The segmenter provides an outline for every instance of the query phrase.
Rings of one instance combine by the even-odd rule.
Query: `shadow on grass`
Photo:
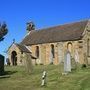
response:
[[[11,77],[9,76],[15,73],[17,73],[17,71],[4,71],[4,72],[1,76],[0,74],[0,79],[9,78]]]
[[[0,76],[0,79],[10,78],[10,75],[2,75],[4,76]]]
[[[16,71],[6,71],[5,70],[4,75],[11,75],[18,72]]]

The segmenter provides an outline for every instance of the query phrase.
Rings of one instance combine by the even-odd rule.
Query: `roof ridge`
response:
[[[69,22],[62,24],[53,26],[44,28],[33,30],[35,31],[30,31],[32,32],[36,32],[44,30],[46,30],[58,27],[66,25],[71,25],[77,23],[83,22],[87,21],[87,24],[89,20],[90,22],[90,19],[84,19],[86,20],[75,21],[77,22],[72,21],[74,22],[71,22],[67,23]]]
[[[69,40],[76,40],[81,39],[81,36],[88,22],[88,20],[83,20],[75,22],[65,24],[52,27],[41,29],[32,31],[28,36],[23,39],[21,43],[23,44],[30,45],[28,44],[32,45],[33,44],[44,43],[57,42]]]

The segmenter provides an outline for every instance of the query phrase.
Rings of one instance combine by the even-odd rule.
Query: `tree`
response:
[[[3,41],[4,39],[4,37],[8,32],[7,26],[5,22],[2,24],[0,24],[0,41]]]

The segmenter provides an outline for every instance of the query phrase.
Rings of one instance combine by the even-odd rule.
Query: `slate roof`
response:
[[[36,57],[33,55],[32,55],[31,51],[27,49],[25,45],[23,45],[15,43],[16,46],[23,52],[31,53],[30,54],[31,58],[33,59],[37,59],[37,57]]]
[[[56,27],[47,28],[39,30],[32,30],[29,35],[28,35],[22,40],[21,44],[30,45],[40,44],[47,43],[61,42],[65,41],[69,41],[80,40],[82,37],[82,35],[88,22],[88,20],[83,20],[85,21],[74,22],[76,23],[71,23],[63,25],[55,26]]]
[[[26,46],[19,44],[15,43],[16,46],[23,52],[31,53],[26,47]]]

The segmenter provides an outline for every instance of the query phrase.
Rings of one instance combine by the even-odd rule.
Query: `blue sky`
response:
[[[0,0],[0,22],[6,21],[5,22],[7,23],[9,32],[8,33],[5,37],[5,40],[2,42],[0,42],[0,53],[6,56],[6,55],[3,51],[7,50],[10,45],[11,45],[13,38],[15,38],[16,42],[20,42],[22,40],[26,33],[26,22],[31,21],[33,21],[35,23],[36,27],[36,29],[48,27],[53,26],[70,22],[79,21],[79,20],[88,19],[90,16],[90,0]]]

